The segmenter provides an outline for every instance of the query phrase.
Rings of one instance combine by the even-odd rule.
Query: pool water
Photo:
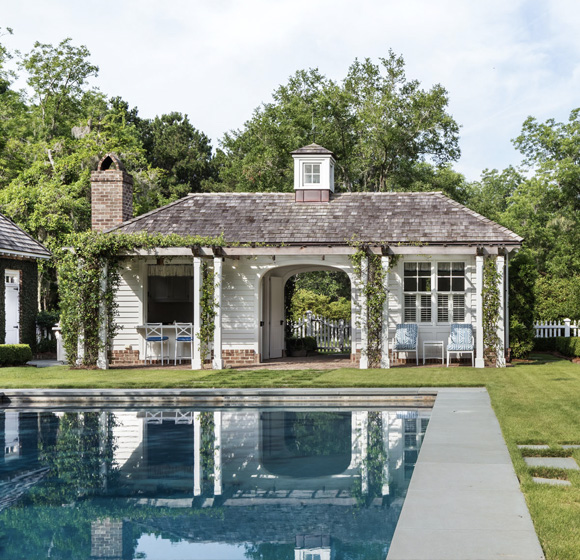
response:
[[[4,452],[0,457],[0,559],[77,559],[100,558],[165,560],[194,559],[308,560],[385,559],[429,419],[430,409],[334,409],[267,408],[261,409],[157,409],[53,412],[11,411],[0,413],[0,435]]]

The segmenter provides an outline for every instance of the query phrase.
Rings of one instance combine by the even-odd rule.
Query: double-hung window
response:
[[[431,262],[404,262],[404,276],[403,280],[404,288],[404,323],[428,323],[432,321],[431,310]]]
[[[465,263],[461,262],[439,262],[437,265],[437,320],[439,323],[456,322],[464,322],[466,313],[465,288]]]

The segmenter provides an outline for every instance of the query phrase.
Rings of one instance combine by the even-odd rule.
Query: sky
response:
[[[448,110],[460,126],[461,158],[453,166],[469,180],[478,180],[483,169],[500,169],[519,163],[520,157],[510,141],[519,135],[524,120],[531,115],[541,122],[551,118],[563,123],[572,110],[580,105],[580,2],[574,0],[117,0],[0,0],[0,28],[12,27],[14,34],[0,39],[11,50],[30,51],[36,41],[55,45],[68,36],[75,45],[86,45],[100,74],[92,83],[109,96],[121,96],[145,118],[176,111],[187,114],[193,125],[211,138],[214,149],[225,132],[241,128],[260,104],[271,101],[272,92],[299,69],[316,68],[327,77],[341,82],[354,59],[387,57],[389,48],[405,59],[407,79],[417,79],[425,90],[440,83],[449,94]]]

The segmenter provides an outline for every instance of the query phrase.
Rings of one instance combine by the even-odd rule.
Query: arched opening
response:
[[[261,464],[273,475],[297,478],[310,478],[337,475],[347,470],[351,462],[352,444],[351,428],[352,420],[352,412],[318,412],[276,411],[261,413]]]
[[[293,353],[303,357],[305,342],[312,353],[312,339],[316,339],[317,347],[316,356],[344,354],[350,355],[351,349],[352,328],[351,324],[352,296],[351,279],[344,267],[315,264],[303,264],[291,266],[282,266],[271,270],[262,278],[261,301],[261,358],[265,360],[289,357]]]

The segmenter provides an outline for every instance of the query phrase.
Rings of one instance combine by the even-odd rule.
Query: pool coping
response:
[[[247,388],[245,389],[24,389],[0,389],[0,409],[61,407],[88,406],[111,408],[117,406],[131,407],[144,406],[241,406],[245,407],[294,405],[299,406],[347,405],[357,407],[378,407],[391,402],[395,405],[403,402],[405,406],[416,407],[432,407],[438,390],[418,388],[333,388],[293,389],[277,388],[267,389]]]
[[[0,409],[86,406],[143,406],[146,402],[155,406],[254,406],[258,403],[264,406],[342,404],[358,407],[378,406],[386,400],[403,398],[406,406],[424,406],[436,396],[430,420],[386,560],[489,560],[503,558],[515,560],[540,560],[545,559],[505,442],[485,388],[425,388],[263,389],[26,389],[0,389]]]

